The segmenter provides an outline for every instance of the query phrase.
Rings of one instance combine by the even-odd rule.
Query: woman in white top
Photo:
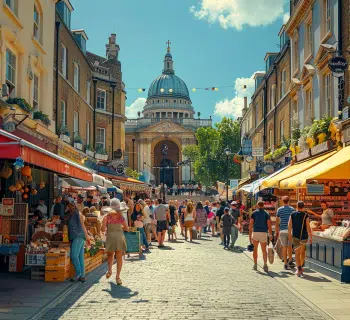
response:
[[[137,201],[139,202],[142,208],[143,220],[144,229],[146,234],[146,236],[148,243],[151,243],[151,238],[152,228],[151,221],[152,223],[151,214],[152,214],[150,209],[146,202],[142,200]]]
[[[187,232],[189,229],[190,241],[191,243],[192,241],[192,236],[193,238],[192,229],[194,227],[194,223],[196,215],[193,204],[189,201],[187,204],[187,206],[184,215],[184,219],[185,235],[185,239],[187,242]]]
[[[319,218],[321,218],[322,222],[322,225],[326,225],[330,226],[335,225],[334,217],[334,213],[332,209],[329,208],[327,202],[323,201],[321,201],[321,206],[323,211],[322,214],[318,214],[310,210],[306,212],[308,212]]]

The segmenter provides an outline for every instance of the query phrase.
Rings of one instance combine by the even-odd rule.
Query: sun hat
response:
[[[110,200],[110,208],[116,211],[122,211],[121,206],[120,200],[116,198],[114,198]]]
[[[120,210],[123,211],[127,211],[129,208],[125,202],[123,200],[120,204]]]

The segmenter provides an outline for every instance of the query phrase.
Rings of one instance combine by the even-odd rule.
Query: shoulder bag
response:
[[[301,246],[306,244],[308,240],[301,240],[304,227],[306,218],[307,216],[306,212],[304,215],[303,223],[302,221],[302,226],[300,234],[300,236],[299,238],[293,237],[292,242],[292,243],[294,247],[294,249],[296,249],[300,247]]]

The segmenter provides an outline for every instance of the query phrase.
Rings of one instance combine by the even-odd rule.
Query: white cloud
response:
[[[284,7],[288,0],[206,0],[199,0],[199,5],[190,7],[190,12],[197,18],[206,20],[210,23],[219,23],[222,28],[226,29],[230,27],[236,28],[238,30],[242,30],[244,25],[252,26],[252,27],[268,25],[283,17],[284,11]]]
[[[134,119],[138,117],[138,111],[142,112],[143,108],[144,107],[146,102],[146,98],[137,98],[131,105],[126,107],[126,117],[130,119]]]
[[[214,114],[221,117],[232,117],[236,119],[242,115],[242,110],[244,106],[244,97],[248,97],[248,105],[250,102],[251,97],[255,90],[255,85],[254,74],[249,78],[237,78],[235,81],[235,97],[230,100],[227,98],[216,103],[214,111]],[[262,71],[257,71],[260,72]]]
[[[288,21],[290,17],[290,13],[289,12],[285,12],[287,13],[284,13],[283,18],[283,24],[286,24]]]

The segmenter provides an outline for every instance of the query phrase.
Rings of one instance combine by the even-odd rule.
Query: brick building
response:
[[[56,130],[65,141],[59,149],[67,156],[72,153],[77,158],[86,156],[84,152],[99,160],[109,160],[113,158],[113,152],[119,149],[124,152],[125,131],[124,127],[125,117],[125,94],[124,85],[122,81],[121,64],[118,60],[119,47],[116,43],[116,35],[114,34],[109,38],[109,42],[106,46],[106,58],[96,55],[86,50],[87,35],[83,29],[71,30],[71,17],[73,8],[69,0],[65,0],[57,4],[56,13],[56,29],[55,56],[59,57],[57,62],[55,58],[54,70],[58,66],[57,81],[54,77],[53,111],[56,122]]]

